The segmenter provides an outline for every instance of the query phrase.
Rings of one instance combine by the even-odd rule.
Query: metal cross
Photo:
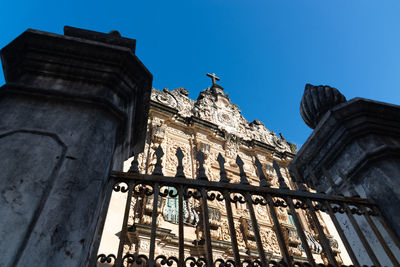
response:
[[[214,74],[216,73],[210,73],[212,74],[208,73],[206,75],[212,79],[212,84],[215,85],[216,85],[216,81],[218,81],[221,79]]]

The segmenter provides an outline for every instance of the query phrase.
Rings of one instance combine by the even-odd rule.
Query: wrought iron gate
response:
[[[243,166],[243,162],[238,155],[236,161],[240,174],[240,183],[229,183],[224,166],[225,161],[221,154],[217,157],[220,168],[220,182],[213,182],[208,180],[204,167],[204,154],[200,151],[197,155],[198,166],[196,179],[185,178],[182,161],[184,155],[179,147],[176,154],[178,162],[176,177],[163,176],[161,163],[163,152],[160,146],[155,152],[157,159],[152,175],[138,174],[137,161],[134,161],[129,173],[113,172],[111,176],[114,191],[128,194],[117,256],[113,254],[100,254],[97,259],[99,263],[108,263],[112,266],[263,266],[339,266],[332,248],[331,242],[325,234],[317,212],[324,212],[328,214],[354,266],[361,266],[357,257],[336,215],[343,214],[347,217],[367,254],[374,266],[381,266],[379,257],[369,243],[356,218],[363,217],[381,245],[386,255],[395,266],[400,266],[398,259],[380,230],[384,229],[391,238],[390,243],[400,248],[400,243],[398,238],[388,225],[376,205],[369,200],[360,198],[309,192],[302,183],[296,183],[297,190],[290,190],[281,175],[279,166],[274,161],[274,168],[277,174],[280,188],[272,188],[263,172],[261,163],[255,158],[255,164],[259,181],[259,186],[249,185]],[[153,197],[152,207],[149,255],[129,254],[123,255],[124,245],[127,241],[128,225],[127,225],[132,197],[143,197],[149,196]],[[178,242],[179,256],[155,255],[157,228],[158,204],[161,199],[166,197],[177,198],[178,204],[178,227],[179,231]],[[231,238],[231,256],[225,259],[217,258],[213,255],[213,243],[210,234],[209,209],[207,201],[215,201],[224,202],[229,226],[229,231]],[[184,205],[184,201],[192,198],[199,202],[201,218],[200,222],[203,233],[203,240],[196,245],[202,248],[201,256],[185,256]],[[240,203],[247,206],[250,216],[251,226],[257,246],[257,253],[255,257],[245,257],[239,253],[238,244],[231,204]],[[260,227],[253,207],[258,205],[265,206],[272,218],[274,231],[279,245],[281,260],[273,260],[265,253],[260,233]],[[288,251],[287,236],[281,226],[276,211],[277,207],[283,207],[289,210],[307,260],[296,260]],[[304,228],[298,214],[298,210],[305,210],[310,216],[316,229],[318,240],[322,247],[322,253],[325,264],[317,263],[310,248]]]

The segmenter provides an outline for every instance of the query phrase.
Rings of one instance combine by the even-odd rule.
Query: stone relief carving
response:
[[[156,101],[162,104],[166,105],[170,107],[175,108],[177,107],[177,102],[175,98],[169,93],[168,88],[164,88],[163,91],[163,92],[158,91],[154,89],[152,90],[151,99],[151,100]]]
[[[241,114],[241,110],[234,104],[230,100],[227,94],[224,94],[221,90],[217,92],[209,88],[201,92],[197,100],[195,101],[189,98],[187,89],[181,87],[170,91],[166,88],[162,91],[152,88],[151,100],[177,110],[179,116],[185,118],[196,117],[214,124],[221,130],[225,132],[247,141],[255,140],[275,147],[280,152],[288,151],[294,154],[294,148],[292,144],[287,142],[282,136],[280,137],[273,132],[267,129],[261,121],[255,120],[252,122],[247,121]]]
[[[234,135],[228,134],[226,139],[225,146],[225,155],[228,157],[235,159],[239,148],[237,137]]]
[[[319,243],[315,238],[313,234],[307,231],[305,231],[306,239],[307,237],[307,242],[309,246],[312,251],[312,252],[317,253],[321,253],[322,251],[322,247]]]
[[[265,206],[257,205],[256,207],[255,205],[255,210],[258,215],[260,215],[260,217],[264,220],[268,221],[269,222],[270,220],[268,216],[267,208]]]
[[[242,233],[247,241],[250,240],[254,241],[255,240],[255,236],[251,222],[246,219],[247,218],[242,217],[241,219],[240,217],[241,229]]]
[[[269,227],[262,227],[260,233],[261,239],[264,247],[266,251],[276,253],[280,253],[279,245],[274,231]]]
[[[165,137],[166,127],[166,125],[162,124],[160,125],[155,125],[153,126],[152,137],[152,142],[155,143],[161,143]]]

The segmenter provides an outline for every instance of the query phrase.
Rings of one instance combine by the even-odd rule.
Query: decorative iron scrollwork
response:
[[[257,259],[254,260],[246,259],[242,261],[242,266],[245,267],[255,267],[262,266],[261,262]]]
[[[295,209],[299,209],[300,208],[304,210],[308,209],[309,208],[307,204],[306,204],[304,200],[296,199],[296,202],[294,204]]]
[[[118,192],[125,193],[129,190],[129,186],[127,182],[116,182],[113,186],[113,191]]]
[[[177,192],[179,191],[172,187],[168,187],[170,188],[165,188],[164,190],[160,190],[160,191],[159,195],[163,197],[165,197],[169,196],[171,198],[175,198],[177,197],[179,193]]]
[[[135,184],[135,186],[133,188],[133,194],[136,196],[149,196],[154,194],[154,191],[152,186],[147,185],[139,183],[140,184]],[[149,188],[150,187],[152,188]]]
[[[318,211],[319,210],[323,212],[325,212],[329,209],[328,208],[325,204],[318,202],[314,205],[314,209]]]
[[[250,200],[252,200],[252,204],[257,205],[265,206],[267,205],[267,201],[263,198],[258,196],[255,197]]]
[[[167,266],[171,266],[175,263],[174,262],[178,265],[178,259],[176,257],[172,256],[171,256],[167,258],[167,257],[163,255],[160,255],[155,258],[156,263],[158,261],[160,262],[158,263],[162,266],[167,265]]]
[[[363,215],[364,213],[364,211],[358,206],[352,206],[354,207],[350,208],[350,210],[352,214]]]
[[[126,261],[127,264],[134,264],[132,263],[141,264],[147,264],[148,262],[148,257],[145,255],[136,255],[128,253],[123,256],[122,261],[123,265]]]
[[[246,203],[246,201],[242,195],[238,195],[236,194],[232,197],[233,196],[229,196],[230,200],[232,203],[236,203],[238,202],[242,204]]]
[[[278,199],[274,201],[274,206],[277,207],[284,207],[284,208],[288,206],[286,202],[284,200]]]
[[[195,189],[188,189],[183,191],[185,192],[183,193],[184,197],[185,200],[190,199],[192,197],[197,200],[201,199],[201,194],[199,190]]]
[[[336,205],[334,206],[332,206],[332,211],[335,213],[339,212],[341,214],[345,213],[345,210],[343,206],[339,204],[335,203],[331,203]]]
[[[206,266],[206,259],[202,257],[201,257],[197,259],[195,257],[189,256],[191,257],[187,257],[184,262],[185,262],[185,266],[188,266],[187,264],[192,267],[196,267],[195,266],[199,267]]]
[[[208,192],[207,195],[207,199],[212,201],[216,199],[217,201],[221,201],[220,202],[224,200],[224,198],[222,194],[218,192],[217,193],[213,192]]]
[[[214,265],[217,267],[236,267],[235,263],[234,261],[229,259],[225,261],[225,260],[219,258],[215,260]]]
[[[108,263],[115,262],[116,258],[117,257],[113,254],[105,255],[106,254],[101,254],[97,256],[97,261],[101,263]]]

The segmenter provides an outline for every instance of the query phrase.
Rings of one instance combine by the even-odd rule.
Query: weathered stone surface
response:
[[[98,219],[101,208],[108,199],[105,195],[108,175],[113,165],[113,157],[117,153],[117,161],[121,161],[143,146],[152,76],[134,54],[134,46],[130,48],[108,40],[106,34],[100,34],[98,39],[92,37],[99,33],[89,32],[86,40],[84,31],[73,29],[77,34],[71,37],[32,30],[27,31],[1,50],[1,54],[7,83],[0,90],[0,196],[0,234],[8,241],[0,243],[0,252],[4,266],[86,266],[92,250],[96,250]],[[111,39],[118,38],[112,34]]]
[[[315,187],[311,177],[315,173],[317,190],[329,193],[336,190],[345,195],[352,195],[356,194],[375,201],[395,232],[400,236],[400,213],[398,212],[400,203],[400,106],[360,98],[356,98],[344,103],[340,104],[329,111],[320,121],[311,135],[288,167],[292,170],[296,168],[309,186]],[[335,185],[334,189],[327,178],[323,173],[323,167],[331,174]],[[371,243],[379,247],[376,240],[369,239]],[[368,227],[366,234],[370,234],[372,230]],[[350,230],[349,236],[354,235]],[[367,229],[366,223],[364,223],[365,229]]]

